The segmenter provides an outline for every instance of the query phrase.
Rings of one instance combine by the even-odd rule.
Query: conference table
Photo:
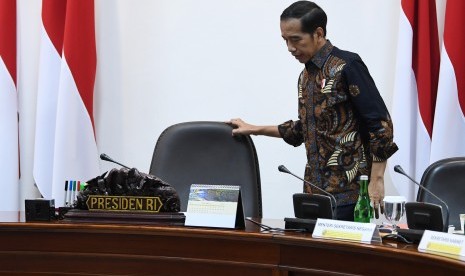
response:
[[[374,244],[366,244],[334,240],[315,239],[308,233],[265,231],[255,224],[247,221],[245,230],[121,223],[81,223],[62,221],[34,222],[0,223],[0,274],[5,275],[222,275],[338,275],[465,275],[465,261],[462,259],[418,252],[417,246],[390,241]],[[260,220],[263,224],[285,226],[281,220]]]

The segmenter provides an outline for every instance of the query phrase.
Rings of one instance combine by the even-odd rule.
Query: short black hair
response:
[[[327,17],[325,12],[318,5],[313,2],[309,1],[297,1],[284,10],[281,15],[280,20],[282,21],[290,19],[300,19],[302,28],[302,31],[311,34],[320,26],[323,30],[323,35],[326,36],[326,31]]]

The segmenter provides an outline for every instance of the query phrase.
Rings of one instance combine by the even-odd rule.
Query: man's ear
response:
[[[322,27],[317,27],[314,33],[315,36],[316,34],[316,39],[318,40],[325,39],[325,36],[324,31]]]

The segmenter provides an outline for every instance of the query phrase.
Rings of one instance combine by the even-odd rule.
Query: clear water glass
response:
[[[405,204],[406,200],[405,197],[401,196],[387,196],[383,199],[384,209],[384,213],[387,220],[392,224],[392,229],[393,227],[392,233],[393,235],[397,235],[397,225],[404,215],[405,209]]]

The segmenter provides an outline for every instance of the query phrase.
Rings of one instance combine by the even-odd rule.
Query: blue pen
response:
[[[73,181],[70,180],[69,182],[69,186],[67,196],[67,202],[66,206],[68,207],[70,205],[71,201],[71,193],[73,185]]]

